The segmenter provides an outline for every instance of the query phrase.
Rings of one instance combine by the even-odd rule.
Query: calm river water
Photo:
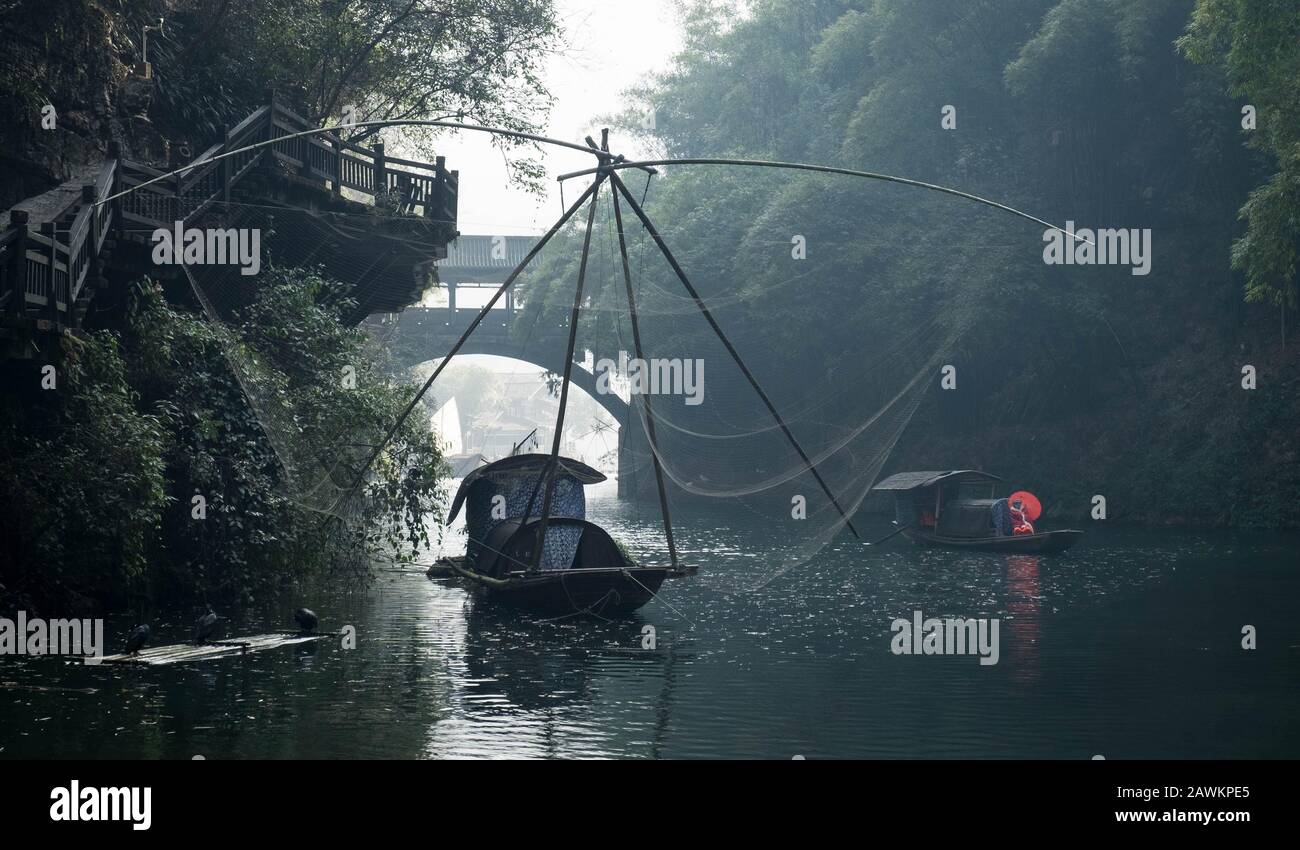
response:
[[[1300,757],[1300,621],[1291,609],[1300,596],[1300,538],[1291,534],[1154,532],[1091,524],[1081,545],[1062,557],[1020,557],[917,549],[899,538],[875,550],[844,539],[759,592],[744,592],[762,572],[776,532],[742,516],[711,514],[681,510],[678,546],[703,568],[697,577],[666,583],[662,596],[628,620],[519,621],[472,603],[461,589],[425,578],[421,569],[385,569],[367,590],[283,601],[237,618],[232,634],[282,629],[294,604],[309,604],[329,628],[355,624],[360,642],[354,651],[326,642],[311,650],[287,648],[240,658],[161,668],[89,667],[56,659],[0,658],[0,758],[444,758],[448,757],[817,758],[867,757],[1086,758]],[[920,609],[928,616],[1001,617],[999,664],[981,667],[976,657],[896,656],[890,652],[890,622]],[[592,515],[640,552],[659,547],[657,513],[615,501],[607,488],[592,496]],[[159,643],[182,638],[190,611],[154,624]],[[1242,626],[1257,627],[1258,649],[1242,650]],[[657,649],[640,648],[644,625],[656,627]],[[129,624],[109,622],[110,645],[118,646]]]

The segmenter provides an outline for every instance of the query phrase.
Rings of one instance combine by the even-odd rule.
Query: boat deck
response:
[[[928,531],[910,530],[902,533],[912,541],[922,545],[998,552],[1032,554],[1047,554],[1063,552],[1073,546],[1082,536],[1084,532],[1077,530],[1056,530],[1027,535],[988,537],[961,537],[941,536]]]
[[[538,612],[551,614],[588,613],[605,616],[630,613],[651,600],[667,577],[686,573],[667,567],[634,567],[586,568],[544,571],[533,573],[518,571],[501,578],[486,576],[475,571],[469,557],[444,557],[427,569],[429,578],[463,579],[485,597]]]

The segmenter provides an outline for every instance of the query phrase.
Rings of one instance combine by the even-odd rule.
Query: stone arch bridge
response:
[[[536,242],[532,236],[461,235],[448,246],[447,258],[435,260],[440,286],[434,303],[409,307],[401,312],[370,318],[370,327],[385,343],[397,366],[410,367],[445,356],[471,323],[488,299]],[[557,374],[563,372],[563,354],[568,332],[567,323],[553,327],[521,326],[520,322],[529,322],[511,290],[466,341],[458,354],[482,354],[511,358]],[[642,425],[634,417],[635,411],[615,393],[597,393],[595,375],[577,363],[571,373],[571,382],[589,394],[619,424],[618,463],[620,496],[653,495],[653,479],[648,445]]]

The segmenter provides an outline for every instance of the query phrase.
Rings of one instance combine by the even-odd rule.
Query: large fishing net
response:
[[[952,362],[973,297],[988,297],[961,286],[961,270],[934,270],[935,240],[987,240],[991,232],[1036,258],[1042,232],[1023,222],[1006,223],[997,211],[887,183],[753,170],[718,181],[672,166],[652,181],[636,169],[603,178],[595,194],[573,203],[591,177],[567,183],[571,219],[525,263],[510,299],[519,312],[512,318],[499,308],[478,316],[479,304],[425,311],[410,306],[438,282],[435,261],[443,223],[399,210],[321,211],[299,206],[225,201],[208,206],[203,218],[263,234],[262,270],[249,276],[232,264],[185,266],[188,278],[209,319],[227,331],[225,353],[280,460],[291,496],[314,511],[347,518],[369,468],[402,461],[385,453],[395,422],[366,419],[289,368],[301,352],[265,330],[256,346],[234,331],[277,269],[310,269],[343,285],[311,296],[341,299],[339,313],[364,339],[360,361],[319,363],[315,381],[354,381],[362,393],[370,375],[398,375],[417,387],[455,344],[465,354],[502,353],[528,362],[561,427],[557,446],[566,455],[595,432],[609,447],[601,459],[617,469],[619,496],[683,517],[720,506],[756,516],[765,527],[783,529],[784,546],[755,571],[766,580],[808,560],[840,534],[864,535],[853,520],[909,423]],[[728,214],[728,205],[758,192],[776,199],[759,219]],[[445,401],[436,379],[408,412],[426,424]],[[535,428],[532,445],[545,454],[557,444],[554,426]],[[694,553],[657,550],[650,557],[662,561],[676,553],[682,566],[703,566]],[[570,335],[579,277],[578,325]],[[662,204],[654,196],[661,186],[674,189]]]
[[[615,211],[612,187],[604,187],[596,204],[577,344],[600,387],[629,402],[621,436],[620,493],[654,505],[661,475],[668,508],[678,518],[718,507],[753,515],[764,527],[784,529],[781,548],[754,572],[765,580],[808,560],[840,533],[863,533],[851,522],[927,392],[934,392],[962,331],[962,292],[933,287],[931,297],[918,301],[901,299],[899,281],[918,272],[911,247],[932,237],[936,204],[903,197],[906,188],[868,186],[876,211],[818,228],[795,199],[786,215],[758,222],[728,217],[702,181],[698,213],[652,222],[680,269],[679,275],[622,193]],[[522,283],[537,314],[559,313],[576,286],[575,263],[565,262],[566,276],[547,266]],[[817,203],[845,201],[863,185],[843,187],[818,177]],[[788,192],[786,175],[746,175],[747,191]],[[639,204],[647,188],[624,171],[631,197]],[[848,278],[844,268],[874,269],[862,278]],[[580,252],[581,232],[566,240],[571,253]],[[698,556],[685,551],[682,562],[698,566]],[[534,302],[543,291],[550,300],[544,307]]]

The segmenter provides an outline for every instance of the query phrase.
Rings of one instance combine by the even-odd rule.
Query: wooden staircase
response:
[[[448,171],[440,155],[433,164],[388,157],[381,142],[368,149],[344,141],[334,132],[296,135],[312,129],[304,119],[273,100],[224,133],[224,138],[174,174],[122,158],[114,144],[93,181],[82,184],[80,196],[35,223],[24,209],[13,209],[6,227],[0,231],[0,339],[9,341],[7,356],[26,356],[33,333],[59,333],[80,328],[96,292],[107,287],[122,244],[147,244],[154,229],[173,227],[176,222],[217,222],[230,215],[221,205],[244,193],[264,193],[269,185],[284,188],[275,202],[289,206],[299,204],[314,210],[362,210],[381,194],[395,199],[398,213],[383,226],[400,231],[403,222],[422,221],[421,234],[432,235],[425,260],[446,256],[446,244],[456,237],[458,171]],[[409,282],[394,293],[360,294],[359,303],[375,312],[389,311],[412,291]],[[149,271],[138,267],[117,270],[137,276]]]

